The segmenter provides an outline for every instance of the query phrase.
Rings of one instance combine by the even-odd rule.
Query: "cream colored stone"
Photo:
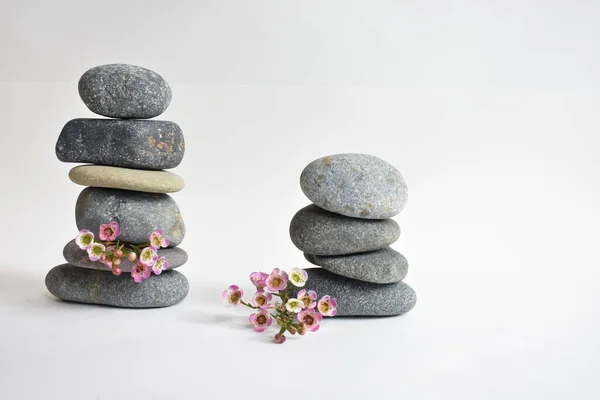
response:
[[[69,177],[74,183],[85,186],[109,188],[121,189],[154,193],[170,193],[180,191],[184,186],[184,180],[179,176],[173,173],[164,171],[140,170],[108,166],[94,165],[86,165],[73,168],[69,173]]]

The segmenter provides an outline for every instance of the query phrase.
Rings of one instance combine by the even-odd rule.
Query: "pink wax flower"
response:
[[[332,298],[328,295],[324,295],[318,303],[317,308],[322,315],[332,317],[337,314],[337,304],[336,299]]]
[[[253,285],[258,289],[263,289],[266,285],[266,280],[268,276],[268,274],[263,272],[252,272],[254,273],[250,274],[250,279]]]
[[[102,256],[104,251],[105,251],[105,246],[99,243],[93,243],[87,250],[89,259],[92,261],[98,261],[101,257]]]
[[[136,283],[140,283],[144,280],[149,278],[151,274],[151,268],[148,266],[139,262],[134,265],[131,272],[131,275]]]
[[[275,268],[270,275],[266,278],[266,286],[270,291],[274,292],[283,291],[287,286],[288,280],[288,275],[285,271],[278,269],[280,268]]]
[[[299,291],[297,296],[298,298],[302,303],[302,305],[304,309],[313,308],[317,305],[316,301],[318,296],[316,292],[312,290],[307,291],[303,289]]]
[[[161,255],[152,267],[152,269],[155,275],[159,275],[163,272],[161,271],[168,269],[168,263],[165,257]]]
[[[170,241],[163,237],[163,231],[159,229],[155,229],[149,236],[150,247],[156,250],[162,247],[165,248],[169,246],[170,242]]]
[[[241,303],[243,295],[243,290],[236,285],[230,285],[222,294],[223,300],[226,306],[232,307],[236,307]]]
[[[94,242],[94,234],[88,230],[84,229],[82,229],[78,234],[75,239],[76,244],[78,245],[80,249],[85,250],[87,250],[91,247]]]
[[[313,332],[317,331],[320,327],[319,324],[323,317],[320,313],[316,312],[312,307],[308,309],[304,310],[299,313],[297,319],[306,326],[306,330]]]
[[[272,299],[272,294],[261,289],[259,290],[258,290],[254,296],[251,301],[254,306],[262,309],[264,308],[268,308]]]
[[[249,319],[250,323],[254,325],[254,329],[258,332],[262,332],[268,327],[272,324],[272,317],[267,310],[263,309],[254,314],[250,315]]]
[[[158,255],[155,249],[154,249],[150,247],[145,247],[141,252],[139,258],[139,262],[143,263],[149,267],[151,267],[155,264],[158,259]]]
[[[121,231],[120,227],[116,221],[113,221],[108,224],[101,224],[99,228],[99,236],[100,240],[107,241],[115,241],[118,236],[120,235]]]

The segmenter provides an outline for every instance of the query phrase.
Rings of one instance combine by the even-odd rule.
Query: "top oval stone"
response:
[[[331,212],[351,217],[367,219],[386,219],[398,214],[404,207],[407,200],[407,186],[402,176],[398,170],[385,161],[373,156],[365,154],[337,154],[318,159],[312,162],[303,170],[300,180],[301,187],[306,196],[318,206]]]
[[[94,67],[83,74],[79,81],[78,87],[80,96],[84,103],[92,112],[106,117],[146,119],[155,117],[163,113],[169,105],[172,97],[171,89],[165,80],[158,74],[152,71],[138,66],[123,64],[111,64]]]

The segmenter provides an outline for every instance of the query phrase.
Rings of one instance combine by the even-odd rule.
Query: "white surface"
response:
[[[600,272],[597,259],[600,189],[598,151],[599,4],[591,1],[252,1],[146,1],[60,2],[0,0],[0,138],[2,182],[0,285],[0,399],[147,399],[280,398],[284,390],[293,398],[456,399],[598,399],[600,395],[596,380],[600,364]],[[76,234],[73,205],[81,188],[68,181],[69,165],[56,161],[53,147],[61,128],[70,118],[92,116],[78,98],[76,81],[87,68],[107,62],[131,62],[157,70],[173,85],[173,104],[161,118],[177,121],[186,133],[187,157],[175,171],[186,179],[187,189],[175,195],[189,229],[182,247],[190,252],[190,262],[180,270],[190,279],[191,293],[182,304],[168,309],[140,311],[102,308],[58,302],[45,291],[45,272],[62,261],[62,246]],[[295,211],[308,203],[297,183],[302,167],[317,157],[338,152],[366,152],[386,159],[401,170],[409,184],[409,204],[397,218],[403,232],[395,247],[410,260],[407,282],[418,291],[417,307],[401,318],[326,321],[318,333],[278,346],[246,327],[246,311],[221,308],[220,291],[232,282],[250,290],[246,275],[255,270],[308,265],[288,237],[288,224]]]

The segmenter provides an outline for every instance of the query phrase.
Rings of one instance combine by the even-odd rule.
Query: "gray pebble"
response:
[[[164,235],[171,243],[171,247],[176,246],[181,243],[185,235],[185,226],[179,209],[175,201],[168,195],[115,189],[97,188],[88,187],[81,192],[76,203],[76,223],[79,230],[88,229],[98,236],[99,225],[115,221],[121,226],[120,240],[136,244],[146,243],[150,233],[156,229],[163,230]]]
[[[400,229],[397,223],[391,219],[383,220],[371,220],[352,218],[329,212],[314,205],[309,205],[298,212],[293,218],[290,225],[290,236],[293,243],[304,252],[316,255],[339,255],[357,253],[376,250],[387,247],[398,239],[400,234]]]
[[[108,117],[119,118],[138,118],[142,119],[155,117],[163,113],[171,103],[172,93],[166,81],[158,74],[148,69],[132,65],[122,64],[112,64],[94,67],[84,73],[80,79],[78,85],[80,97],[88,108],[94,113]]]
[[[74,240],[72,240],[65,245],[63,252],[63,256],[68,263],[74,266],[85,268],[96,269],[104,271],[110,271],[110,269],[105,265],[98,261],[90,261],[87,252],[78,247]],[[157,254],[160,256],[164,256],[170,269],[178,268],[186,263],[188,259],[187,253],[182,249],[178,247],[173,248],[159,249]],[[123,258],[120,267],[123,273],[130,273],[135,263]]]
[[[385,161],[373,156],[364,154],[337,154],[318,159],[309,164],[302,172],[300,180],[301,187],[306,196],[318,206],[332,212],[356,218],[375,219],[386,219],[398,214],[404,207],[407,200],[407,186],[402,176],[398,170]]]
[[[329,295],[337,300],[337,316],[390,316],[403,314],[411,310],[416,303],[416,294],[412,288],[403,282],[388,284],[377,284],[364,282],[339,276],[320,268],[308,268],[308,280],[302,289],[315,290],[320,298],[325,295]],[[299,289],[295,288],[294,296]]]
[[[183,134],[180,127],[175,122],[152,120],[75,119],[68,122],[64,127],[61,132],[55,148],[58,159],[63,162],[90,163],[121,167],[157,170],[173,168],[179,165],[183,158],[185,150],[185,144]]]
[[[189,291],[189,286],[187,278],[177,271],[164,271],[160,276],[152,275],[149,279],[137,284],[130,275],[124,273],[118,277],[109,272],[77,267],[68,264],[64,264],[53,268],[48,273],[45,280],[46,286],[50,293],[60,299],[74,302],[103,305],[127,308],[154,308],[171,306],[178,303],[186,297]]]
[[[388,247],[383,249],[370,252],[337,256],[322,256],[307,254],[305,252],[305,257],[308,261],[329,271],[335,274],[363,281],[381,284],[394,283],[402,281],[407,274],[408,268],[408,263],[404,255]]]

